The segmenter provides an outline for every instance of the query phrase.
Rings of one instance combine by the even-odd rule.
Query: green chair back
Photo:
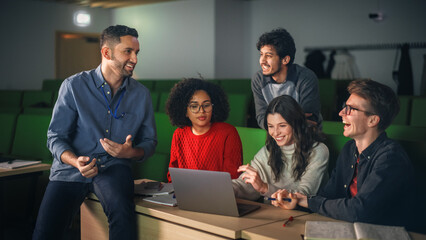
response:
[[[392,124],[407,125],[409,124],[409,119],[411,107],[411,96],[398,96],[400,104],[400,110],[398,114],[393,121]]]
[[[157,92],[150,92],[153,108],[154,112],[157,112],[158,111],[159,95],[161,95]]]
[[[155,87],[155,82],[157,81],[153,80],[148,80],[138,79],[137,81],[146,87],[150,90],[150,92],[154,91]]]
[[[11,90],[0,90],[0,107],[10,107],[17,108],[21,107],[23,91]]]
[[[219,82],[219,84],[224,90],[227,94],[235,93],[244,94],[249,94],[252,92],[251,87],[251,80],[249,79],[217,79]]]
[[[170,152],[171,147],[171,143],[174,131],[176,130],[176,127],[171,125],[168,117],[165,113],[161,113],[157,112],[155,114],[154,112],[157,132],[157,136],[158,144],[157,142],[156,152],[160,153],[169,154]]]
[[[229,116],[226,122],[232,125],[237,126],[245,127],[247,123],[248,113],[248,108],[250,99],[248,94],[228,94],[228,98],[230,109]]]
[[[169,93],[171,89],[174,85],[180,81],[180,80],[175,79],[177,80],[156,80],[155,82],[155,86],[154,90],[158,92],[165,92]]]
[[[251,162],[258,151],[265,145],[266,137],[266,131],[262,129],[258,128],[236,127],[242,142],[243,156],[243,164],[246,164]]]
[[[141,163],[135,162],[133,164],[133,179],[147,179],[154,180],[162,182],[168,182],[167,176],[168,168],[170,160],[170,154],[156,153],[155,154]]]
[[[422,127],[426,127],[426,113],[425,109],[426,103],[426,98],[413,98],[412,101],[411,116],[411,120],[410,125],[413,126]]]
[[[337,101],[336,91],[337,87],[335,81],[331,79],[319,79],[319,90],[321,106],[321,113],[323,117],[323,120],[329,120],[329,121],[333,119],[333,115],[336,115],[336,103],[337,105],[336,99]]]
[[[28,91],[24,91],[23,95],[22,106],[23,107],[33,107],[37,105],[37,107],[53,107],[52,100],[53,102],[53,92],[51,91],[37,90],[32,90]]]
[[[47,91],[58,92],[63,81],[63,79],[44,79],[42,83],[42,90]]]
[[[0,155],[8,155],[10,152],[13,141],[15,130],[17,115],[19,114],[7,113],[0,113]]]
[[[47,115],[31,114],[22,114],[18,116],[13,144],[11,154],[13,156],[25,158],[30,159],[40,159],[46,162],[51,162],[52,156],[50,152],[47,147],[47,133],[48,127],[50,123],[51,116]]]
[[[161,113],[165,113],[166,111],[166,103],[169,96],[169,92],[160,92],[159,94],[158,107],[157,111]]]

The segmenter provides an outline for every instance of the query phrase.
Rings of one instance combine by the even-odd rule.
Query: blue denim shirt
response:
[[[101,65],[95,69],[82,72],[65,79],[60,88],[57,101],[54,107],[51,121],[48,131],[47,145],[53,156],[54,160],[51,168],[50,181],[87,182],[92,180],[82,176],[77,168],[62,162],[60,157],[64,151],[69,150],[80,156],[99,157],[98,165],[99,171],[116,164],[122,164],[130,166],[130,159],[120,159],[112,157],[106,153],[99,141],[102,137],[123,144],[128,134],[132,135],[133,147],[143,148],[145,153],[144,160],[153,154],[157,143],[156,130],[153,109],[149,90],[137,81],[129,77],[124,80],[122,85],[115,95],[111,97],[112,90],[105,81],[101,71]],[[110,105],[110,109],[114,112],[120,101],[117,111],[117,117],[124,113],[122,118],[115,119],[109,112],[105,97]],[[121,94],[123,98],[119,101]]]
[[[354,140],[348,141],[342,150],[338,158],[336,166],[329,181],[319,194],[308,199],[308,205],[311,210],[325,216],[341,220],[352,222],[364,222],[376,224],[405,226],[409,227],[412,223],[414,207],[413,200],[415,200],[415,184],[414,171],[411,163],[404,149],[395,141],[388,138],[384,131],[374,142],[361,153],[358,153]],[[352,197],[349,190],[349,186],[354,175],[356,162],[358,157],[360,158],[358,167],[357,184],[357,192],[356,196]]]

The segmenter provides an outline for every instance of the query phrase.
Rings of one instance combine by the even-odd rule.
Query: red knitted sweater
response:
[[[237,178],[239,174],[237,171],[238,167],[242,164],[242,146],[240,138],[235,127],[227,123],[219,122],[214,122],[208,132],[202,135],[194,135],[191,130],[190,126],[176,129],[173,136],[171,150],[170,167],[171,167],[218,171],[225,171],[230,173],[233,179]],[[167,176],[170,183],[171,180],[169,172]]]

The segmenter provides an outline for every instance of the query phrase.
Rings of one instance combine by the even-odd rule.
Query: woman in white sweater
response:
[[[315,195],[319,189],[328,179],[328,172],[327,172],[329,153],[328,148],[322,142],[324,138],[320,130],[316,126],[308,124],[304,113],[299,104],[291,96],[283,95],[272,100],[268,106],[265,115],[265,128],[267,131],[266,145],[260,149],[250,164],[243,165],[239,167],[238,171],[243,172],[238,179],[233,179],[233,186],[236,197],[252,200],[256,200],[263,196],[268,197],[279,189],[287,189],[303,193],[307,195]]]

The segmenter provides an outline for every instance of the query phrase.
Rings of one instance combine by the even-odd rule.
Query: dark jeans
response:
[[[131,169],[127,166],[123,165],[113,165],[99,173],[93,179],[93,183],[86,183],[55,181],[50,181],[48,185],[41,204],[35,228],[33,235],[33,239],[47,240],[48,239],[61,239],[62,235],[71,222],[73,217],[78,211],[87,194],[91,191],[95,193],[99,200],[108,219],[109,225],[109,239],[136,239],[136,228],[135,207],[133,199],[134,193],[134,183],[132,177]]]

